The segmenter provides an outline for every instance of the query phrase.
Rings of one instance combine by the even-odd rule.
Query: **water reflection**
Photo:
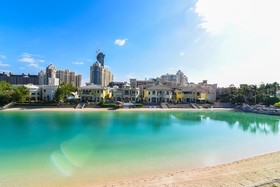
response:
[[[277,134],[279,133],[280,118],[276,116],[270,116],[255,114],[246,113],[238,112],[208,112],[204,114],[205,116],[209,117],[209,119],[217,121],[222,121],[227,123],[229,127],[234,127],[236,126],[246,132],[270,134],[270,133]]]

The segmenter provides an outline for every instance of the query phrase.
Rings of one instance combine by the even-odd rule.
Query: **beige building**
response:
[[[201,83],[197,84],[190,84],[185,87],[183,87],[182,92],[182,102],[186,103],[195,102],[215,102],[216,100],[216,96],[217,84],[213,84],[213,85],[207,83],[207,81],[206,80]]]
[[[58,70],[56,73],[56,78],[60,79],[59,80],[59,84],[60,84],[64,83],[73,85],[75,87],[79,87],[77,88],[81,87],[82,77],[81,75],[69,70]]]
[[[127,83],[122,87],[120,88],[116,86],[112,88],[111,87],[112,96],[111,100],[114,101],[131,102],[139,102],[140,100],[140,89],[138,88],[132,87]]]
[[[152,86],[144,90],[144,101],[149,103],[153,103],[170,102],[172,99],[172,89],[166,86],[159,84],[158,85]]]

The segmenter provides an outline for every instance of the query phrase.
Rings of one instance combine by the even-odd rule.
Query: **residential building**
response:
[[[41,86],[42,94],[42,100],[45,101],[52,101],[54,98],[54,96],[58,87],[57,85],[43,85]]]
[[[176,74],[177,76],[177,85],[180,86],[184,87],[185,86],[188,84],[188,77],[186,76],[185,75],[181,70],[178,70]]]
[[[182,102],[186,103],[195,102],[215,102],[216,100],[216,96],[217,84],[213,84],[213,85],[207,83],[207,81],[206,80],[201,83],[197,84],[190,84],[185,87],[182,88],[183,98],[182,97]]]
[[[59,79],[57,78],[48,78],[48,85],[53,86],[59,86]]]
[[[84,86],[80,88],[79,93],[80,91],[80,95],[81,101],[85,102],[89,101],[90,102],[99,102],[105,99],[109,100],[111,95],[108,88],[98,85],[93,84],[89,84],[89,85]]]
[[[17,85],[13,85],[13,87],[17,87],[22,86],[26,87],[29,91],[30,95],[29,96],[29,100],[34,101],[40,101],[41,99],[42,94],[41,93],[41,87],[37,85],[31,84],[31,83],[29,84]]]
[[[69,70],[58,70],[56,73],[56,78],[60,79],[59,80],[59,84],[60,84],[64,83],[73,85],[75,87],[79,87],[77,88],[81,87],[82,75],[81,75]]]
[[[130,86],[133,88],[139,88],[140,90],[140,96],[139,94],[140,100],[144,101],[143,100],[144,96],[144,89],[145,89],[149,87],[154,86],[156,84],[156,80],[144,80],[130,79]]]
[[[140,88],[131,87],[130,84],[126,83],[121,87],[116,86],[112,88],[111,87],[112,97],[112,101],[132,102],[139,102],[140,100]]]
[[[119,88],[122,88],[124,86],[125,82],[119,82],[114,81],[110,82],[108,86],[112,88],[116,86]]]
[[[105,55],[102,53],[98,53],[97,57],[97,61],[91,66],[90,67],[90,83],[96,84],[97,85],[106,86],[110,85],[108,84],[113,81],[113,75],[110,70],[106,67],[104,67],[104,59]]]
[[[38,85],[38,75],[25,74],[23,73],[20,75],[14,75],[14,74],[10,72],[11,73],[7,74],[4,72],[2,73],[0,73],[0,81],[5,81],[11,84],[15,85],[20,84],[18,85],[27,84],[34,84]]]
[[[46,74],[42,69],[38,74],[38,85],[46,85],[47,84],[46,79]]]
[[[149,103],[153,103],[170,102],[172,99],[172,89],[166,86],[159,84],[158,85],[152,86],[144,90],[144,101]]]
[[[50,65],[46,67],[46,78],[45,76],[46,81],[46,85],[49,85],[49,78],[56,78],[56,67],[54,65],[50,64]]]
[[[181,70],[178,70],[176,74],[169,74],[163,75],[159,78],[159,82],[164,85],[172,87],[177,86],[179,86],[183,87],[187,85],[188,83],[188,79]]]

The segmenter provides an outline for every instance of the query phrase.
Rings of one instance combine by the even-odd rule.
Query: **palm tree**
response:
[[[254,95],[254,103],[256,106],[257,101],[256,97],[257,99],[257,85],[250,85],[250,89],[252,93],[253,91]]]
[[[273,96],[276,97],[277,90],[278,90],[280,86],[279,83],[275,82],[273,83],[272,84],[273,92]]]

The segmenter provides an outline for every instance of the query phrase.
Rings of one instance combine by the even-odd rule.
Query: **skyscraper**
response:
[[[98,53],[96,58],[99,63],[100,63],[103,68],[104,66],[104,62],[105,54],[104,54],[100,52]]]
[[[58,70],[56,73],[56,78],[60,79],[59,80],[59,84],[65,83],[67,84],[71,84],[76,87],[80,87],[81,86],[82,76],[80,74],[76,74],[75,72],[68,70]]]
[[[46,85],[46,74],[42,69],[38,74],[38,80],[39,78],[38,83],[40,85]]]
[[[105,56],[104,54],[99,52],[97,55],[97,61],[91,66],[90,67],[90,81],[91,83],[103,86],[108,86],[111,81],[113,81],[113,75],[107,67],[105,69],[104,64],[104,60]]]
[[[51,65],[47,66],[46,71],[46,83],[48,86],[49,82],[49,78],[56,78],[56,67],[54,65],[50,64]]]

